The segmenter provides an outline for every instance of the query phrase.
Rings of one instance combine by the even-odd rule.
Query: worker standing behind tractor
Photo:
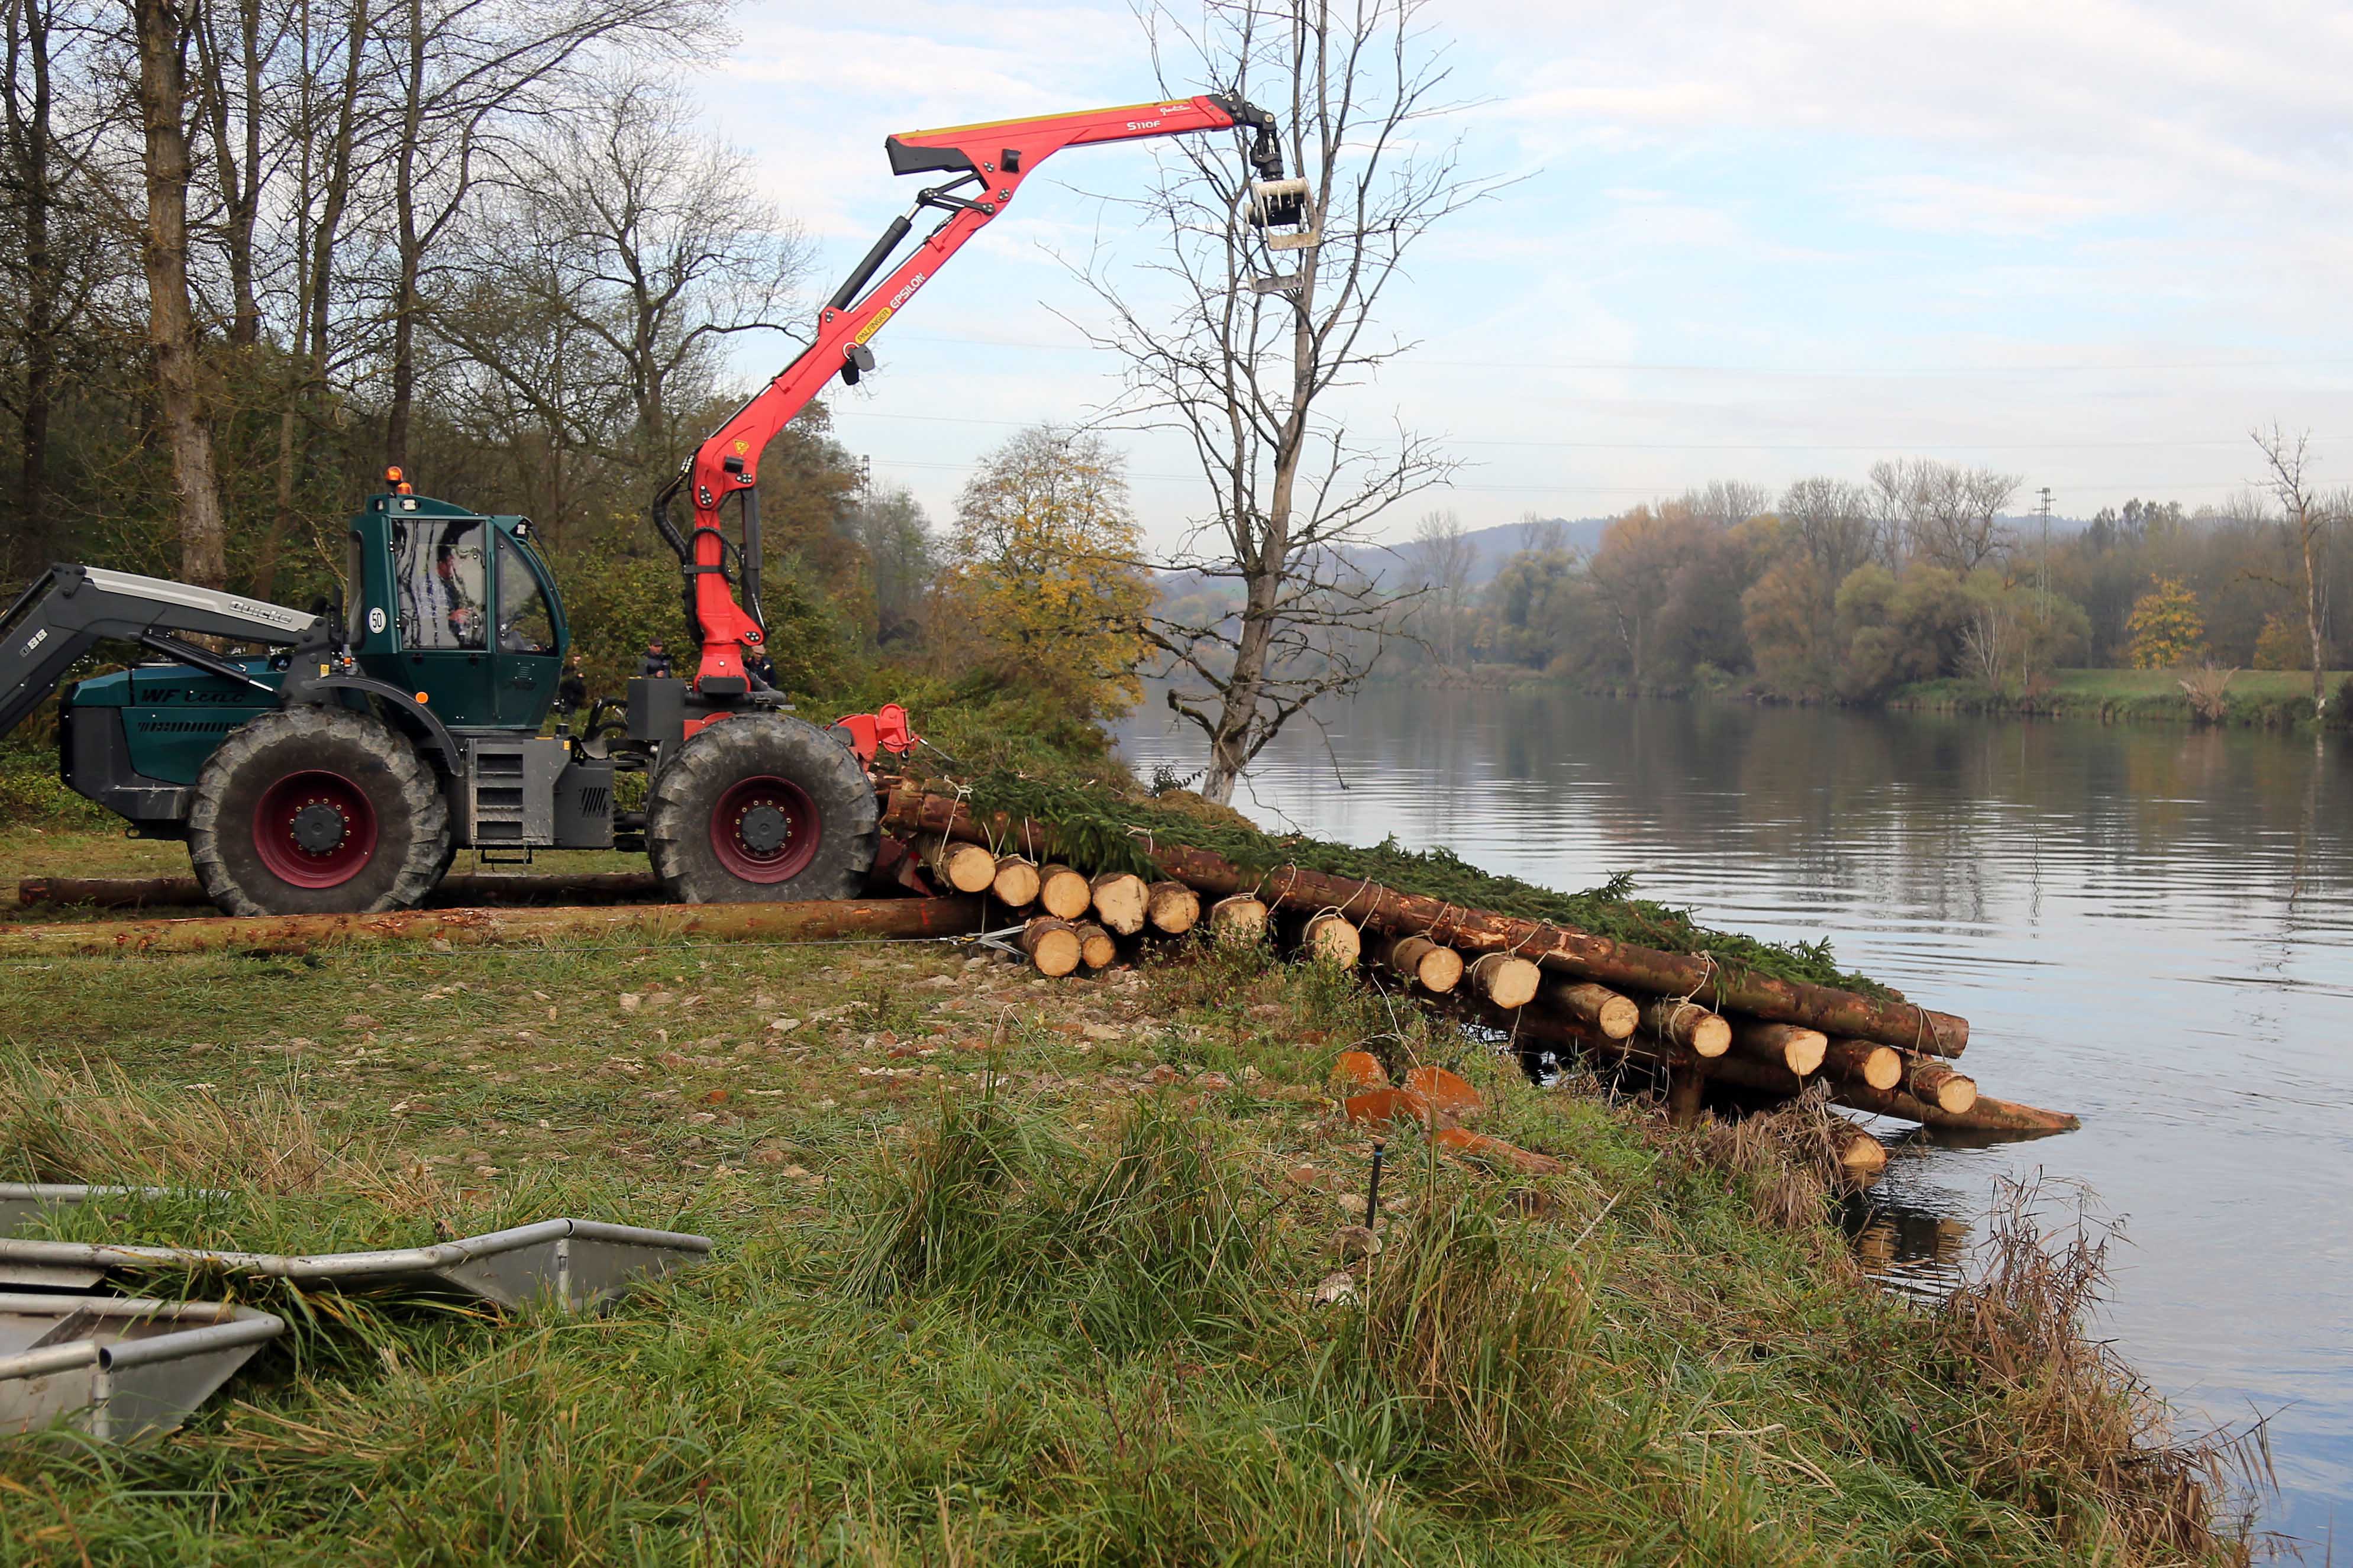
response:
[[[223,592],[76,564],[53,566],[0,616],[0,734],[35,710],[100,641],[132,643],[162,659],[75,683],[61,703],[60,773],[70,787],[123,816],[140,836],[183,838],[206,895],[231,914],[366,911],[415,905],[435,887],[460,849],[522,861],[536,848],[642,847],[670,896],[686,901],[841,898],[859,892],[876,858],[880,817],[869,767],[878,741],[913,742],[902,721],[860,714],[824,731],[792,713],[764,647],[757,469],[766,445],[838,376],[853,385],[877,365],[870,342],[958,249],[1004,210],[1042,161],[1067,147],[1222,129],[1245,132],[1255,180],[1246,216],[1279,248],[1314,242],[1305,182],[1285,178],[1273,117],[1231,94],[904,133],[885,139],[892,173],[948,175],[918,194],[819,310],[808,348],[705,439],[653,502],[651,522],[680,560],[696,668],[681,678],[660,641],[650,641],[618,722],[542,738],[550,706],[585,700],[560,595],[523,517],[489,516],[418,494],[398,468],[347,522],[342,603],[316,616]],[[614,780],[623,771],[648,774],[644,812],[617,810]],[[875,282],[924,210],[945,215],[909,257]],[[273,651],[224,656],[188,637]],[[682,491],[691,514],[683,532],[669,512]],[[732,497],[739,526],[731,533],[722,513]]]

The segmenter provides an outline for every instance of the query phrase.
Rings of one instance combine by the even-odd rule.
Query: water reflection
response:
[[[1448,844],[1477,865],[1572,889],[1630,869],[1648,896],[1691,907],[1704,922],[1788,941],[1831,936],[1841,961],[1973,1020],[1968,1066],[1989,1093],[2081,1113],[2084,1131],[2023,1145],[1936,1148],[1899,1159],[1874,1198],[1884,1211],[1965,1218],[1984,1213],[1994,1179],[2080,1178],[2128,1227],[2109,1329],[2159,1388],[2221,1420],[2269,1409],[2284,1494],[2274,1526],[2316,1535],[2333,1499],[2353,1495],[2353,1241],[2342,1201],[2353,1174],[2353,744],[2306,735],[1588,700],[1551,692],[1376,692],[1325,713],[1326,729],[1279,739],[1236,799],[1258,818],[1359,843]],[[1122,742],[1138,766],[1197,766],[1196,746],[1147,701]]]
[[[1841,1221],[1867,1275],[1883,1286],[1924,1301],[1940,1300],[1963,1282],[1976,1229],[1967,1217],[1883,1201],[1865,1194],[1848,1200],[1841,1207]]]

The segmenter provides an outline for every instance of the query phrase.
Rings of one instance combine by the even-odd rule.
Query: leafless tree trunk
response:
[[[1169,144],[1155,189],[1132,203],[1136,224],[1166,247],[1155,269],[1180,300],[1174,321],[1158,300],[1133,303],[1102,264],[1083,274],[1111,310],[1111,323],[1092,335],[1128,362],[1124,415],[1179,430],[1190,440],[1217,506],[1173,565],[1240,586],[1239,614],[1192,621],[1154,616],[1145,635],[1168,659],[1170,709],[1201,730],[1209,750],[1201,793],[1220,803],[1267,742],[1321,695],[1354,689],[1379,656],[1389,610],[1346,552],[1387,507],[1443,479],[1454,466],[1429,441],[1400,429],[1378,441],[1355,435],[1332,396],[1404,350],[1373,329],[1382,294],[1421,234],[1492,187],[1459,174],[1457,145],[1440,132],[1446,75],[1417,25],[1425,0],[1206,0],[1198,23],[1182,24],[1165,7],[1145,15],[1163,90],[1172,97],[1225,86],[1272,110],[1288,128],[1288,166],[1309,180],[1322,240],[1314,249],[1271,252],[1242,216],[1248,177],[1205,139]]]
[[[264,185],[265,75],[280,40],[280,18],[265,19],[261,0],[233,0],[233,5],[195,4],[191,36],[198,58],[200,113],[212,143],[211,172],[219,190],[221,242],[228,268],[231,297],[230,345],[251,349],[260,339],[261,309],[256,284],[256,237]],[[226,10],[234,23],[235,32],[224,38],[218,26]]]
[[[1459,514],[1450,509],[1427,512],[1417,527],[1411,555],[1438,622],[1437,649],[1443,668],[1455,667],[1460,650],[1461,624],[1471,595],[1475,551],[1467,537]]]
[[[219,587],[227,579],[225,530],[210,429],[202,403],[200,342],[190,292],[187,206],[191,173],[185,71],[195,0],[185,10],[173,0],[131,0],[139,58],[138,95],[142,121],[147,206],[143,257],[150,302],[150,333],[160,412],[170,448],[180,504],[182,576],[193,584]]]
[[[2316,716],[2326,711],[2325,675],[2326,664],[2317,561],[2325,532],[2336,519],[2336,507],[2315,492],[2309,479],[2308,432],[2290,434],[2275,422],[2268,431],[2259,429],[2250,432],[2269,468],[2268,485],[2282,505],[2285,525],[2294,533],[2300,553],[2311,664],[2311,689]]]
[[[528,115],[592,47],[609,40],[681,48],[712,26],[713,11],[707,0],[547,0],[539,5],[496,9],[467,0],[405,0],[389,39],[397,61],[398,127],[392,162],[395,248],[391,285],[392,340],[385,458],[388,464],[406,463],[417,381],[418,341],[427,308],[424,282],[433,254],[468,207],[478,182],[506,155],[506,121]]]
[[[1986,468],[1968,468],[1929,458],[1904,458],[1876,463],[1869,474],[1875,509],[1883,522],[1901,531],[1896,539],[1915,557],[1966,575],[2010,546],[2009,531],[1998,521],[2023,478]]]
[[[58,292],[50,232],[57,196],[51,40],[56,0],[7,0],[5,75],[6,184],[22,230],[24,319],[20,331],[24,359],[25,391],[19,412],[20,458],[16,510],[20,527],[31,533],[43,532],[50,426],[58,362]]]

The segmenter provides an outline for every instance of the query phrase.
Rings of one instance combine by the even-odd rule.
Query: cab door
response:
[[[535,558],[505,528],[493,529],[496,539],[495,615],[492,631],[496,723],[504,728],[538,731],[554,699],[560,676],[562,639],[545,581]]]

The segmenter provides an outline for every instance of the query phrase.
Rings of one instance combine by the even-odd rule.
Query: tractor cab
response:
[[[374,497],[351,521],[347,539],[345,629],[357,663],[366,675],[414,693],[448,729],[538,731],[554,700],[570,638],[554,579],[533,546],[529,521],[516,516],[482,516],[438,500],[396,491]]]

